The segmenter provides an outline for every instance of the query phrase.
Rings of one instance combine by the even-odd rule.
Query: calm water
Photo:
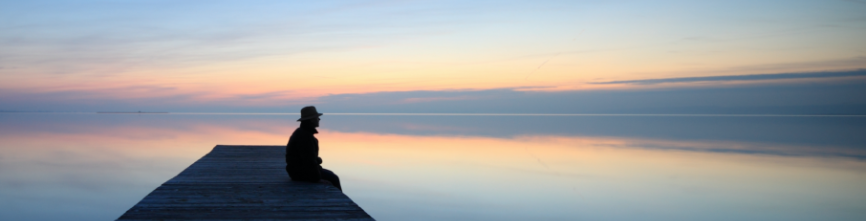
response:
[[[342,179],[345,192],[377,220],[800,220],[866,220],[866,117],[648,116],[394,116],[325,114],[319,136],[324,167],[335,171]],[[0,220],[114,220],[160,184],[174,176],[218,144],[284,145],[297,124],[295,115],[233,114],[56,114],[0,113]]]

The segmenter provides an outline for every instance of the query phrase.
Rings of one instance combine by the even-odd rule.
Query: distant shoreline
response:
[[[330,112],[326,115],[347,116],[522,116],[527,117],[531,116],[594,117],[866,117],[866,114],[634,114],[611,114],[589,113],[578,114],[574,113],[350,113]],[[167,114],[190,115],[298,115],[297,113],[273,112],[173,112],[151,111],[101,111],[97,112],[83,111],[16,111],[0,110],[0,113],[44,113],[49,114],[53,113],[100,114]]]
[[[135,112],[95,112],[98,114],[167,114],[170,112],[152,112],[139,111]]]

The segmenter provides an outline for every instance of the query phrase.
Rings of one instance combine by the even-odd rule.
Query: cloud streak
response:
[[[239,93],[215,94],[203,91],[178,90],[172,87],[139,87],[115,88],[91,91],[71,90],[41,92],[0,89],[0,110],[13,111],[139,111],[202,112],[284,112],[308,105],[315,105],[330,112],[357,113],[509,113],[585,114],[866,114],[866,97],[857,95],[866,94],[866,77],[845,78],[841,76],[863,76],[864,70],[823,74],[817,76],[835,76],[839,80],[794,82],[788,83],[763,82],[755,84],[732,84],[709,87],[659,87],[623,90],[535,91],[525,91],[520,88],[505,88],[482,90],[429,90],[364,93],[341,93],[322,96],[300,97],[293,90],[268,91],[257,93]],[[752,79],[768,79],[764,76]]]
[[[866,76],[866,69],[859,69],[852,71],[826,72],[794,73],[766,74],[744,75],[717,76],[703,77],[668,78],[656,79],[634,80],[622,81],[594,82],[590,84],[625,84],[648,85],[668,83],[708,82],[719,81],[752,81],[773,80],[796,79],[821,78],[855,77]]]

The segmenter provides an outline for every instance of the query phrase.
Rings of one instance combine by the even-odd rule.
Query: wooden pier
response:
[[[218,145],[210,152],[173,178],[161,185],[121,216],[118,220],[374,220],[368,214],[339,190],[329,184],[299,182],[291,181],[285,170],[285,146],[232,146]]]

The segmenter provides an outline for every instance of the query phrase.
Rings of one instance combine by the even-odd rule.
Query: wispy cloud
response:
[[[819,78],[828,78],[849,77],[866,76],[866,69],[860,69],[852,71],[828,72],[794,73],[765,74],[745,75],[713,76],[707,77],[696,77],[674,78],[651,79],[620,81],[594,82],[591,84],[630,84],[647,85],[667,83],[701,82],[714,81],[750,81],[771,80],[794,79]]]
[[[366,113],[596,113],[643,114],[866,114],[866,98],[857,95],[866,94],[866,78],[857,77],[843,81],[815,81],[779,84],[736,84],[719,87],[675,87],[664,89],[554,91],[550,92],[522,91],[517,88],[506,88],[483,90],[406,91],[342,94],[333,94],[320,97],[298,97],[290,90],[255,93],[233,94],[217,94],[164,87],[138,87],[116,88],[92,91],[69,90],[46,92],[30,92],[0,88],[0,110],[111,111],[182,111],[205,112],[283,112],[311,104],[332,112]],[[864,71],[858,71],[859,75],[836,74],[835,76],[862,76]]]
[[[403,102],[406,103],[429,102],[434,101],[440,101],[459,100],[463,100],[476,99],[475,97],[465,96],[458,96],[456,97],[431,97],[413,98],[409,98],[403,99]]]
[[[305,53],[345,51],[387,45],[404,40],[427,37],[438,33],[470,28],[469,22],[457,15],[470,13],[471,9],[461,9],[456,6],[433,2],[419,5],[392,1],[367,1],[355,4],[307,3],[244,4],[204,2],[171,3],[171,7],[164,7],[160,4],[136,3],[101,4],[92,2],[66,5],[59,3],[45,4],[17,3],[0,10],[0,14],[8,15],[17,19],[0,21],[0,75],[26,72],[32,75],[56,74],[97,77],[122,75],[139,71],[165,76],[178,74],[170,70],[226,63],[236,63],[267,57],[296,55]],[[249,11],[255,14],[233,15],[244,19],[227,19],[226,8],[230,11]],[[455,14],[442,16],[443,11]],[[410,9],[412,14],[401,14]]]

